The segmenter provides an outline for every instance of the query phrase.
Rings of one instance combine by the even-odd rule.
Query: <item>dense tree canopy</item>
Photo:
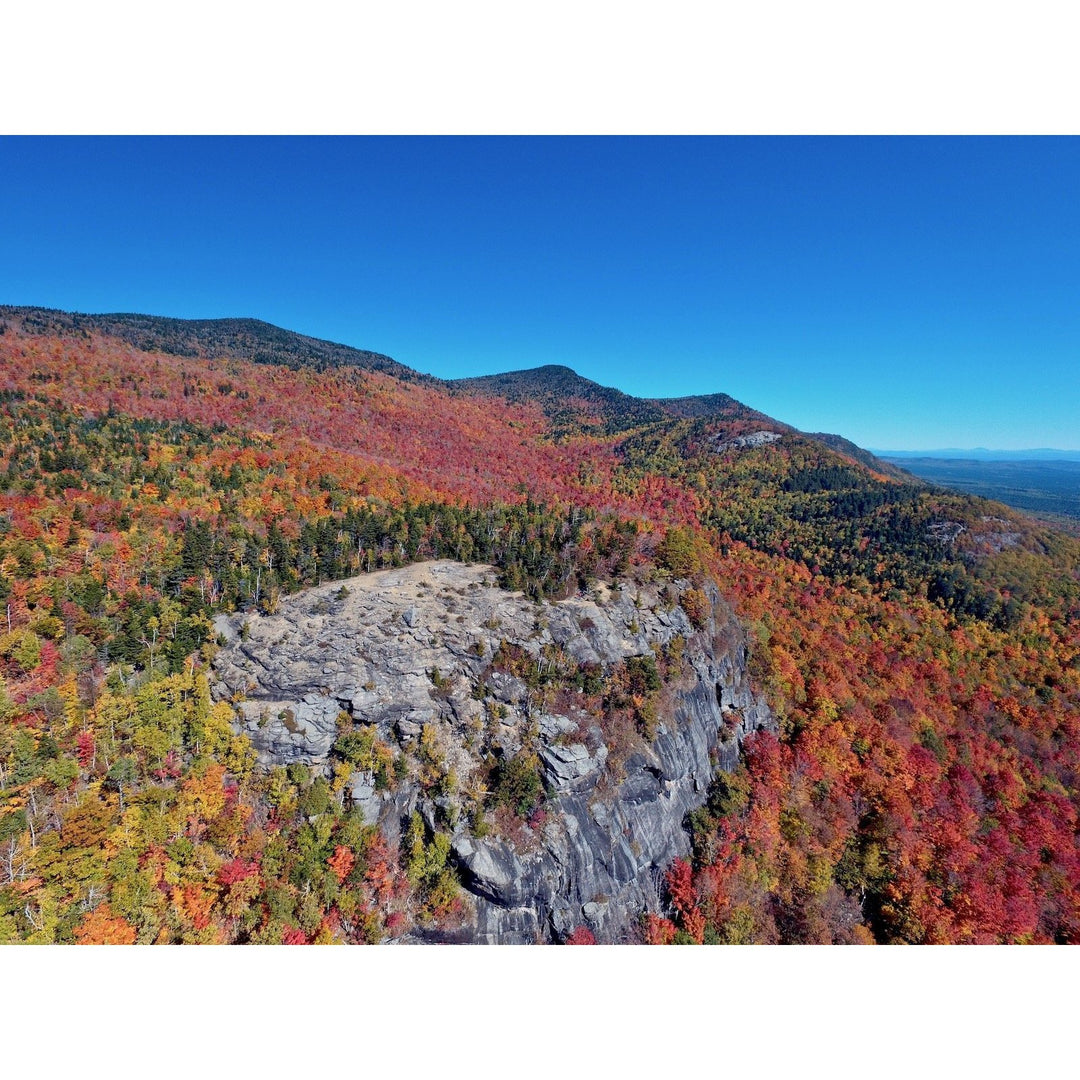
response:
[[[797,432],[755,447],[733,444],[764,421],[742,408],[641,408],[616,421],[617,397],[549,417],[526,394],[513,404],[361,367],[304,368],[253,358],[146,352],[130,339],[66,325],[6,329],[0,343],[0,942],[375,942],[424,921],[453,920],[459,900],[445,836],[414,821],[394,847],[347,805],[343,787],[357,761],[394,782],[387,750],[343,729],[332,777],[299,767],[261,772],[226,703],[211,704],[205,671],[216,647],[210,619],[219,610],[272,610],[286,591],[433,556],[494,563],[504,587],[559,598],[611,576],[689,579],[687,613],[707,578],[718,582],[752,632],[751,668],[781,721],[779,734],[753,737],[735,774],[720,774],[692,823],[693,857],[667,870],[668,912],[641,925],[647,941],[1068,942],[1080,939],[1077,782],[1080,748],[1080,543],[1001,506],[895,479]],[[648,739],[667,658],[628,665],[593,686],[587,671],[571,673],[605,711]],[[491,804],[526,817],[543,803],[534,763],[522,757],[493,769]]]

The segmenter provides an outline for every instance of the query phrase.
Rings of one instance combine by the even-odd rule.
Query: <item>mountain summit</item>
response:
[[[579,422],[599,421],[607,432],[615,432],[663,420],[666,414],[656,403],[630,396],[617,389],[603,386],[578,374],[570,368],[562,365],[546,365],[536,368],[455,380],[450,385],[467,393],[497,395],[513,402],[527,401],[539,404],[549,418],[558,425]]]
[[[597,383],[562,365],[546,365],[540,367],[491,375],[454,380],[450,385],[474,392],[499,395],[513,401],[531,401],[539,404],[553,421],[566,423],[573,418],[586,421],[590,418],[601,421],[605,430],[613,433],[674,418],[701,419],[755,420],[778,432],[790,432],[794,429],[744,405],[724,393],[671,398],[639,398]]]

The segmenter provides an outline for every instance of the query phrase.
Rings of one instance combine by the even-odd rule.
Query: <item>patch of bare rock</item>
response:
[[[557,942],[584,924],[603,942],[633,940],[642,913],[662,907],[659,881],[670,860],[689,851],[686,814],[703,804],[716,769],[735,767],[740,739],[774,719],[748,685],[744,634],[714,587],[707,590],[710,611],[705,625],[696,630],[677,600],[686,583],[640,585],[628,581],[598,585],[589,595],[538,604],[497,587],[494,568],[434,560],[334,582],[283,599],[276,614],[219,616],[214,625],[223,644],[214,661],[213,695],[234,703],[237,726],[249,736],[264,766],[300,763],[329,771],[342,726],[372,731],[394,756],[393,781],[361,769],[352,774],[345,796],[395,844],[412,814],[420,812],[430,831],[448,834],[457,871],[469,896],[470,920],[451,939],[487,943]],[[678,649],[681,673],[657,694],[661,709],[651,734],[615,744],[579,686],[551,675],[585,672],[598,679],[632,658],[649,658]],[[514,834],[480,828],[493,764],[521,756],[536,762],[543,785],[543,810]]]

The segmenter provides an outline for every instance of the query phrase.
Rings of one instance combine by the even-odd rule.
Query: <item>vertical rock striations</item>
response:
[[[690,850],[685,815],[703,804],[716,768],[733,769],[742,737],[774,722],[764,702],[748,687],[744,634],[716,589],[710,586],[695,629],[679,600],[686,586],[599,585],[590,596],[539,605],[496,587],[491,567],[432,562],[357,577],[285,599],[275,615],[220,617],[216,626],[225,643],[215,660],[214,696],[235,701],[238,725],[249,735],[264,765],[300,763],[327,768],[340,754],[342,730],[370,732],[394,758],[393,780],[360,762],[344,794],[394,844],[414,814],[420,814],[429,833],[445,833],[471,903],[466,921],[452,930],[418,926],[413,938],[503,943],[557,941],[584,925],[602,942],[632,941],[642,912],[660,909],[662,872],[672,859]]]

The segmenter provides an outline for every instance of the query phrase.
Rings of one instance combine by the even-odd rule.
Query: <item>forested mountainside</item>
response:
[[[317,339],[250,318],[187,320],[124,313],[91,315],[36,308],[0,306],[0,321],[11,322],[33,333],[85,336],[95,332],[126,342],[143,351],[160,350],[176,356],[247,359],[255,362],[321,370],[338,367],[354,367],[385,372],[406,380],[420,378],[418,373],[382,354]]]
[[[566,366],[548,365],[537,368],[451,381],[448,385],[475,394],[492,395],[513,402],[525,401],[539,404],[553,426],[553,436],[595,430],[613,434],[676,417],[756,421],[772,430],[789,432],[793,429],[749,408],[724,393],[668,399],[640,399],[582,377]]]
[[[841,453],[858,461],[872,470],[902,481],[911,481],[911,474],[895,463],[886,461],[838,435],[826,433],[813,433],[810,437]]]
[[[225,643],[212,620],[273,617],[291,592],[432,558],[491,564],[498,586],[539,606],[591,596],[616,581],[701,624],[714,586],[734,609],[748,638],[748,672],[776,722],[744,733],[736,761],[724,757],[688,817],[685,856],[657,869],[658,903],[635,922],[628,938],[653,942],[1072,942],[1080,938],[1077,759],[1080,748],[1080,543],[997,503],[935,489],[718,396],[680,405],[627,398],[558,369],[447,386],[381,358],[244,320],[206,323],[0,308],[0,941],[281,942],[378,941],[461,925],[470,847],[452,847],[447,819],[414,813],[395,837],[356,802],[356,773],[375,777],[389,800],[407,784],[432,806],[466,806],[471,829],[519,854],[542,848],[558,787],[537,763],[545,743],[479,743],[468,799],[444,755],[342,718],[323,763],[260,764],[251,736],[234,721],[243,700],[210,696],[211,668]],[[600,730],[616,730],[625,758],[648,755],[682,672],[667,640],[648,657],[584,668],[507,645],[499,661],[539,710],[545,694]],[[593,941],[587,916],[553,929],[553,940]],[[477,703],[495,714],[502,703],[479,685]]]

